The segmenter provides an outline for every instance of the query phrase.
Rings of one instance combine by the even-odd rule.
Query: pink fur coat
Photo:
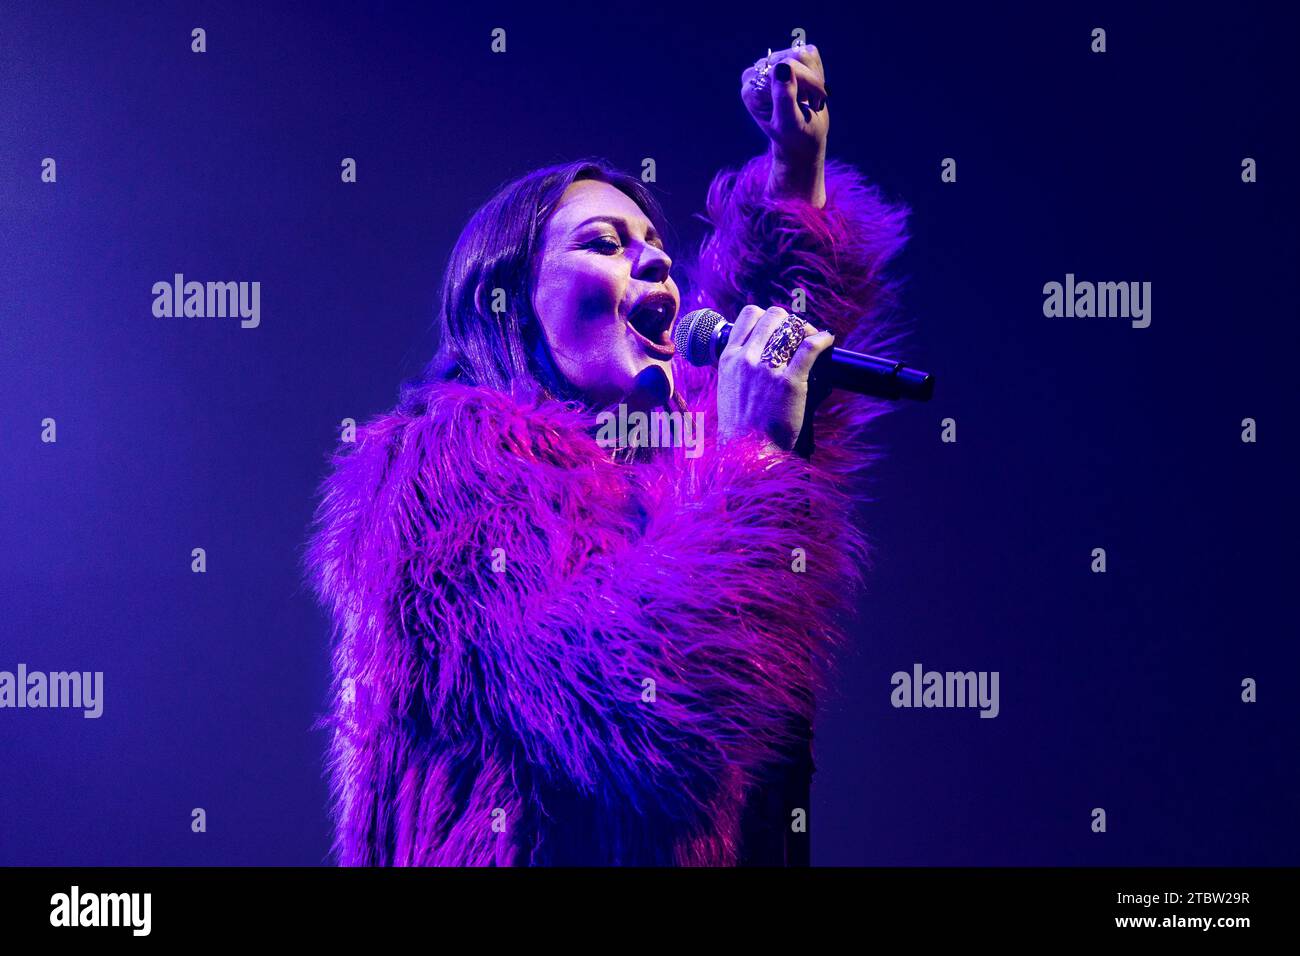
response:
[[[790,739],[795,721],[808,721],[867,551],[848,519],[855,502],[852,474],[872,457],[861,427],[884,409],[876,402],[833,396],[817,415],[817,452],[810,463],[793,456],[764,457],[757,439],[711,443],[712,372],[676,368],[687,401],[706,413],[706,448],[697,460],[669,454],[647,464],[617,464],[593,441],[592,419],[557,403],[526,401],[483,388],[446,382],[424,385],[415,406],[374,417],[333,457],[304,559],[314,588],[334,627],[329,764],[337,862],[347,865],[733,864],[740,853],[740,815],[757,773]],[[765,197],[766,158],[714,179],[707,206],[711,228],[696,266],[692,299],[732,316],[746,303],[788,305],[801,287],[814,325],[833,328],[842,347],[880,350],[892,290],[882,270],[903,242],[905,210],[888,204],[851,167],[830,162],[826,208]]]

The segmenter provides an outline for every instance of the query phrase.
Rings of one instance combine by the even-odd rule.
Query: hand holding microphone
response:
[[[741,311],[722,348],[715,354],[718,368],[717,412],[719,437],[724,441],[746,430],[757,430],[783,451],[793,449],[803,423],[808,393],[809,375],[817,358],[834,342],[829,330],[806,335],[803,321],[777,306],[765,310],[750,304]],[[677,335],[687,321],[698,313],[691,313],[679,323]]]
[[[712,309],[698,309],[678,318],[673,334],[676,351],[694,366],[718,366],[718,394],[719,436],[725,439],[748,427],[762,431],[779,449],[792,450],[803,426],[810,385],[820,394],[835,388],[883,398],[928,401],[933,395],[934,376],[898,362],[834,348],[831,332],[823,331],[805,335],[809,327],[798,317],[777,306],[765,310],[750,304],[742,310],[733,325]]]

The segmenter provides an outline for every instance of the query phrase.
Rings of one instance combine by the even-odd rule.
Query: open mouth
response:
[[[639,300],[628,315],[627,321],[629,326],[641,341],[647,350],[658,357],[671,358],[674,353],[674,347],[670,329],[675,316],[676,304],[672,296],[666,293],[652,293]]]

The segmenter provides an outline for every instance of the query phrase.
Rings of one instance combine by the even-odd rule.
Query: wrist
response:
[[[825,176],[825,147],[823,143],[812,156],[797,158],[779,155],[773,150],[770,155],[770,167],[767,186],[767,194],[774,198],[796,198],[807,202],[817,208],[823,208],[826,203]]]
[[[767,461],[788,457],[789,449],[784,448],[770,435],[756,428],[735,427],[720,430],[718,436],[719,446],[726,446],[738,441],[744,444],[751,444],[760,460]]]

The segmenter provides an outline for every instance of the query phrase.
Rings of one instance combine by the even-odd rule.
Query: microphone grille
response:
[[[714,357],[711,353],[713,337],[719,325],[726,321],[723,316],[711,309],[704,308],[692,311],[679,318],[674,329],[673,338],[675,349],[691,364],[697,366],[707,366],[713,364]]]

